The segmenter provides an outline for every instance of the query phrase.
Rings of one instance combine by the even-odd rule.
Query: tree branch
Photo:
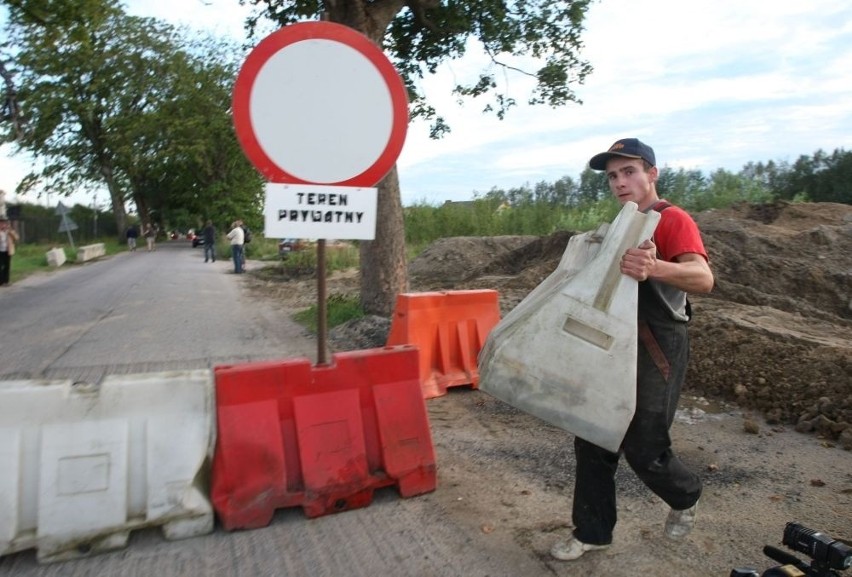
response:
[[[440,0],[409,0],[405,4],[412,12],[416,20],[420,25],[434,33],[439,34],[441,33],[440,28],[433,23],[426,15],[426,10],[431,9],[440,8]]]
[[[537,75],[524,70],[504,63],[498,60],[490,49],[487,45],[483,45],[485,51],[488,55],[491,61],[495,64],[505,69],[512,70],[524,75],[532,77],[537,77]]]

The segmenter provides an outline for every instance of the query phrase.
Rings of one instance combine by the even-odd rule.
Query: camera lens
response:
[[[807,554],[818,564],[827,566],[832,569],[846,569],[852,566],[852,548],[820,532],[808,528],[798,523],[791,522],[786,525],[783,537],[783,544],[796,551]]]

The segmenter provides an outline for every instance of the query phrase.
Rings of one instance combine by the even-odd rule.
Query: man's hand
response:
[[[653,275],[657,262],[656,253],[657,253],[655,244],[651,240],[647,240],[640,244],[638,248],[632,248],[627,250],[621,259],[620,268],[622,273],[638,281],[644,281]]]

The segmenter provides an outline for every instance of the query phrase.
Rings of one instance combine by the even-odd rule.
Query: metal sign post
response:
[[[317,324],[318,342],[317,365],[323,365],[327,364],[326,352],[327,350],[327,309],[326,286],[326,239],[319,239],[317,245],[317,296],[318,300],[317,313]]]

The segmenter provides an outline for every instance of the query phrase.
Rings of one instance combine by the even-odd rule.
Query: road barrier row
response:
[[[267,526],[277,508],[300,506],[308,518],[368,506],[376,489],[394,486],[403,498],[433,491],[437,485],[435,457],[425,400],[446,392],[446,386],[478,384],[477,354],[498,317],[496,291],[460,291],[402,295],[389,340],[400,343],[381,348],[333,354],[329,365],[314,366],[305,358],[214,367],[214,371],[202,370],[108,376],[98,385],[59,380],[0,381],[0,556],[34,548],[39,562],[63,561],[125,546],[131,530],[159,526],[167,539],[193,537],[213,531],[215,512],[226,530]]]

